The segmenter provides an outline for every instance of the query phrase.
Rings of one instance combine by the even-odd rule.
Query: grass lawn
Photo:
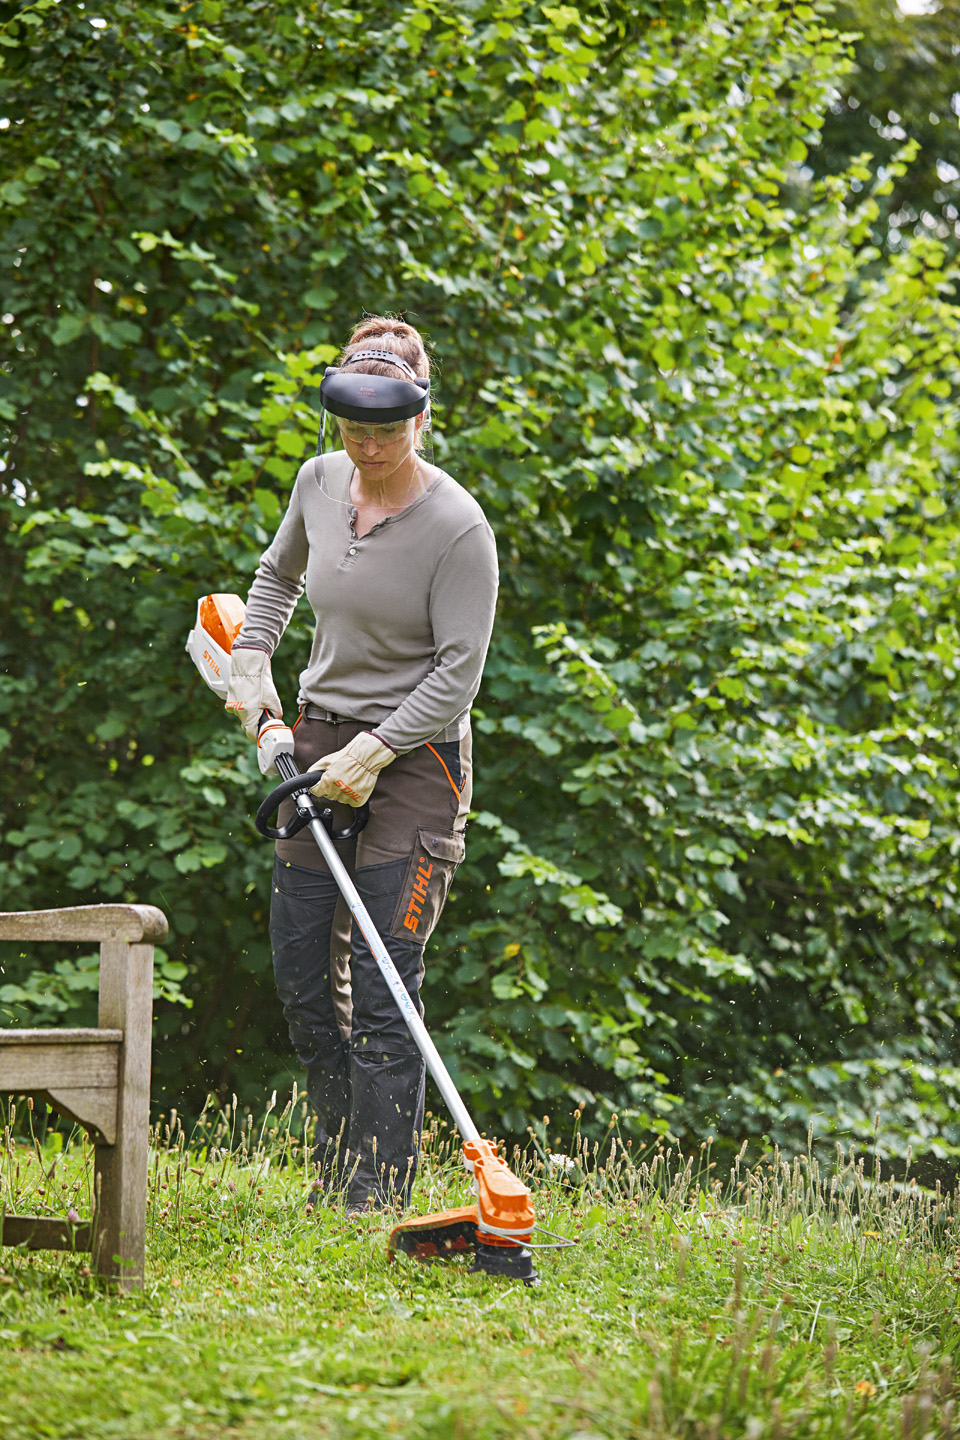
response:
[[[535,1288],[468,1273],[462,1261],[428,1268],[386,1258],[389,1217],[347,1222],[341,1209],[322,1199],[308,1212],[309,1181],[287,1109],[257,1131],[228,1114],[188,1136],[159,1127],[151,1163],[147,1282],[135,1297],[110,1296],[88,1272],[83,1256],[2,1252],[0,1274],[0,1436],[7,1440],[113,1437],[190,1440],[212,1437],[478,1437],[584,1440],[669,1437],[895,1436],[910,1440],[951,1435],[960,1329],[956,1202],[915,1189],[873,1184],[848,1157],[823,1174],[815,1156],[787,1162],[774,1154],[713,1181],[707,1150],[688,1160],[655,1147],[634,1161],[613,1136],[598,1156],[571,1140],[567,1165],[526,1161],[541,1222],[579,1245],[539,1256],[542,1283]],[[2,1176],[6,1211],[59,1214],[86,1206],[90,1156],[78,1139],[30,1145],[7,1137]],[[419,1212],[470,1201],[469,1184],[443,1127],[433,1124],[414,1201]]]

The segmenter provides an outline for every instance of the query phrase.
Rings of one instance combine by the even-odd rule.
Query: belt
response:
[[[352,723],[365,723],[360,721],[356,721],[351,717],[344,716],[308,702],[301,712],[308,720],[320,720],[335,724]]]

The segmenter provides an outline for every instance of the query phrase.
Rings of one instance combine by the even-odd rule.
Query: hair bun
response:
[[[430,362],[423,339],[414,327],[392,316],[369,316],[355,327],[338,360],[338,365],[343,365],[355,350],[371,348],[371,342],[397,353],[419,377],[430,378]],[[357,361],[354,372],[387,376],[396,373],[396,368],[387,362],[372,360]]]

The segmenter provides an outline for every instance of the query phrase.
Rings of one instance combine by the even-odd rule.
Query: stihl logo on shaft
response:
[[[427,864],[425,857],[420,856],[418,863],[418,868],[407,912],[404,918],[404,926],[410,930],[416,932],[423,905],[426,899],[428,885],[433,868],[432,864]]]

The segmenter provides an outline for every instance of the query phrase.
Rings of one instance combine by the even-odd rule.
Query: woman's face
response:
[[[344,448],[363,479],[381,484],[415,457],[415,438],[420,416],[416,419],[384,425],[362,423],[340,418],[339,426]]]

